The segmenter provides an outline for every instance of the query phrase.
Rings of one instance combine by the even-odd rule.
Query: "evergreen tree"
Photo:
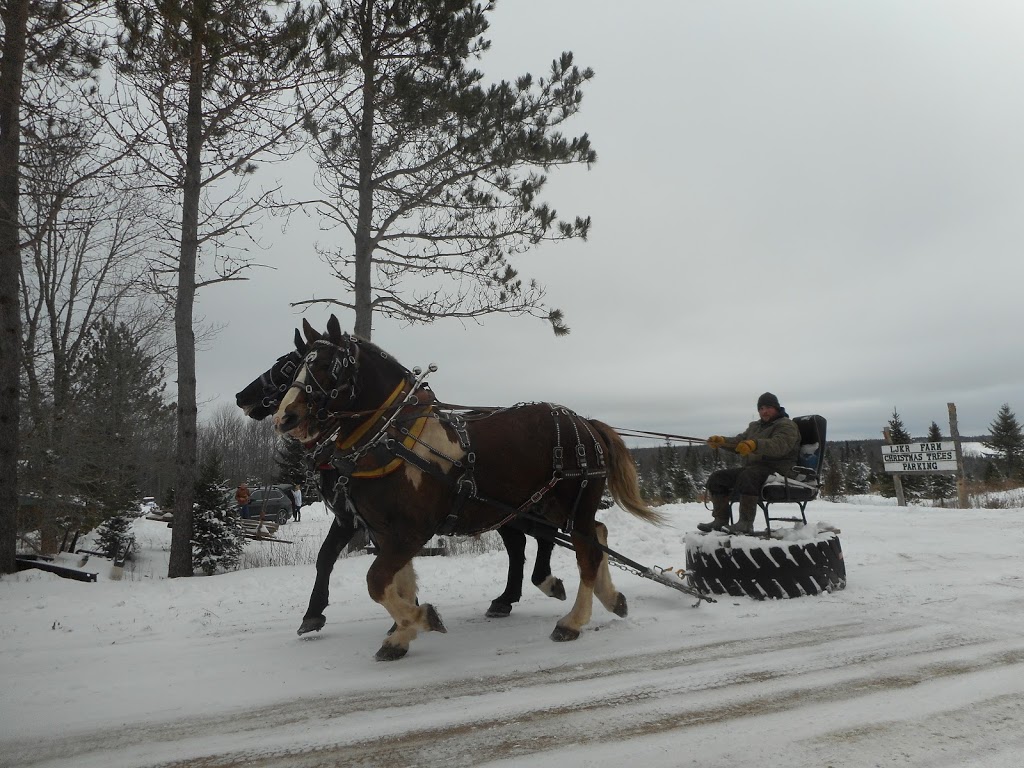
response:
[[[245,540],[241,522],[231,511],[234,505],[233,496],[222,479],[223,474],[221,457],[214,450],[201,467],[194,493],[194,502],[192,547],[194,568],[200,569],[207,575],[212,575],[219,569],[228,570],[237,566],[243,552]]]
[[[304,488],[306,481],[306,454],[301,442],[285,434],[274,459],[278,469],[277,476],[277,482],[290,485],[298,485]]]
[[[353,235],[353,241],[322,254],[343,286],[330,301],[355,311],[354,333],[371,340],[373,312],[412,323],[428,323],[439,317],[478,317],[493,313],[536,316],[548,320],[556,334],[568,333],[560,311],[544,306],[544,289],[535,281],[521,280],[510,259],[544,241],[587,237],[591,218],[558,219],[556,211],[540,199],[549,171],[563,165],[591,165],[597,158],[586,134],[571,138],[562,133],[565,122],[580,110],[584,84],[594,76],[590,69],[578,69],[568,51],[552,62],[547,77],[519,76],[513,82],[483,83],[483,73],[471,66],[491,45],[485,38],[494,4],[465,0],[333,0],[315,5],[312,16],[322,69],[334,77],[303,93],[318,171],[313,181],[329,199],[319,209],[332,225]]]
[[[844,486],[846,494],[866,494],[870,492],[871,480],[871,472],[870,467],[864,456],[861,446],[851,446],[847,443],[845,448],[846,458],[844,465]]]
[[[996,462],[990,461],[985,465],[985,469],[981,480],[987,484],[1000,483],[1004,478]]]
[[[111,559],[116,559],[135,543],[135,536],[131,527],[132,517],[126,510],[109,518],[98,528],[98,544],[102,552]]]
[[[701,460],[701,448],[689,446],[684,451],[683,465],[694,483],[695,489],[694,498],[698,498],[700,494],[699,489],[703,489],[707,478],[707,474]]]
[[[927,477],[927,497],[943,506],[945,500],[952,498],[956,495],[956,482],[955,477],[944,474],[934,474]],[[930,426],[927,441],[937,443],[942,442],[943,438],[941,430],[937,423],[933,421]]]
[[[832,448],[826,447],[823,455],[822,480],[824,494],[830,501],[835,501],[841,498],[844,492],[844,475],[841,462],[836,459]]]
[[[1013,478],[1024,479],[1024,433],[1014,413],[1010,408],[1009,404],[1003,404],[994,420],[990,425],[990,439],[982,443],[986,446],[996,452],[998,468],[1006,479]]]
[[[665,444],[659,447],[657,452],[655,472],[655,497],[664,502],[669,503],[675,500],[674,481],[674,451],[667,439]]]
[[[672,479],[673,485],[674,497],[679,501],[687,502],[696,500],[699,496],[698,487],[693,477],[683,461],[679,460],[676,464]]]
[[[924,478],[906,473],[900,474],[905,499],[908,501],[922,498],[925,491],[925,483]],[[889,435],[892,444],[896,445],[912,443],[912,439],[895,408],[888,424]],[[895,496],[895,486],[892,472],[884,472],[879,477],[879,490],[882,495],[890,498]]]
[[[137,484],[144,444],[170,420],[173,407],[164,402],[164,371],[142,347],[136,335],[128,325],[101,318],[92,332],[87,349],[75,371],[72,395],[76,418],[64,427],[74,431],[77,451],[64,457],[74,468],[73,487],[90,505],[106,511],[107,516],[117,510],[128,509],[140,494]]]

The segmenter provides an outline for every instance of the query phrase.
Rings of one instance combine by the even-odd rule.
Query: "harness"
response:
[[[330,387],[324,387],[312,374],[306,383],[293,382],[310,400],[309,409],[320,426],[331,426],[342,418],[366,417],[345,435],[337,425],[311,450],[309,474],[330,467],[339,475],[331,490],[332,508],[337,516],[344,511],[358,518],[358,509],[352,497],[352,481],[381,479],[407,463],[454,490],[453,506],[435,533],[453,535],[466,504],[472,501],[492,506],[507,514],[495,524],[472,533],[477,534],[497,528],[533,509],[563,480],[577,480],[577,493],[563,530],[571,533],[578,506],[590,481],[608,475],[604,451],[587,421],[563,406],[549,404],[555,438],[550,479],[518,506],[480,494],[476,478],[477,456],[471,441],[469,423],[532,404],[522,403],[503,409],[465,411],[439,403],[425,380],[436,367],[408,372],[383,402],[372,412],[331,412],[327,406],[342,394],[343,388],[337,384],[348,366],[349,402],[355,398],[355,379],[359,365],[359,341],[346,335],[345,348],[330,344],[334,349],[329,367]],[[423,439],[423,434],[431,418],[456,437],[463,457],[449,456]],[[421,454],[423,449],[451,465],[452,470],[446,471]],[[319,350],[313,349],[305,359],[311,364]],[[588,461],[588,447],[594,462]],[[363,523],[372,534],[372,526]]]

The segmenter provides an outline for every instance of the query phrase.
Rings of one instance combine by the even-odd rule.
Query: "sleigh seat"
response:
[[[801,522],[806,524],[806,507],[809,502],[817,498],[821,487],[827,423],[825,418],[819,415],[798,416],[793,419],[800,432],[801,444],[797,463],[787,474],[775,473],[770,475],[762,487],[758,504],[764,514],[767,528],[770,533],[772,522]],[[800,516],[773,516],[772,505],[789,503],[798,504]]]

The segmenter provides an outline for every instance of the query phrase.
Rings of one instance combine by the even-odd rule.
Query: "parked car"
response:
[[[292,517],[292,497],[286,490],[290,487],[286,485],[276,485],[268,487],[258,487],[251,490],[249,506],[250,519],[258,519],[262,513],[264,519],[276,522],[280,525],[285,525]]]

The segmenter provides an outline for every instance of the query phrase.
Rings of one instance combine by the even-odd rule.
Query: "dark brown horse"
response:
[[[544,594],[562,600],[566,599],[563,581],[552,574],[550,565],[554,541],[544,527],[522,521],[512,521],[498,529],[509,558],[507,581],[504,592],[492,601],[485,614],[493,619],[510,615],[513,605],[522,598],[527,533],[537,538],[538,548],[531,581]],[[316,467],[317,483],[321,494],[335,518],[319,551],[316,563],[316,576],[306,612],[298,630],[299,635],[322,629],[326,622],[325,610],[329,602],[330,577],[337,559],[357,532],[353,512],[343,504],[336,506],[333,502],[338,473],[328,461]],[[277,359],[271,367],[236,394],[236,403],[251,419],[260,420],[274,413],[295,377],[308,350],[308,343],[296,329],[294,340],[295,349]]]
[[[379,551],[367,574],[368,594],[388,611],[398,628],[385,638],[375,658],[387,661],[403,657],[419,631],[447,631],[433,605],[415,603],[416,583],[410,560],[435,533],[475,534],[525,516],[568,531],[576,553],[581,583],[572,609],[558,621],[550,637],[557,641],[575,640],[591,618],[593,596],[616,615],[627,615],[626,599],[613,585],[606,556],[607,528],[594,519],[606,481],[612,496],[625,511],[654,524],[661,520],[640,498],[634,467],[627,448],[613,429],[598,421],[585,419],[559,405],[534,403],[484,411],[459,412],[442,406],[422,381],[377,346],[344,333],[333,315],[323,338],[304,322],[309,348],[303,364],[274,417],[276,427],[321,455],[330,454],[332,465],[338,470],[346,507],[352,507],[371,531]]]

